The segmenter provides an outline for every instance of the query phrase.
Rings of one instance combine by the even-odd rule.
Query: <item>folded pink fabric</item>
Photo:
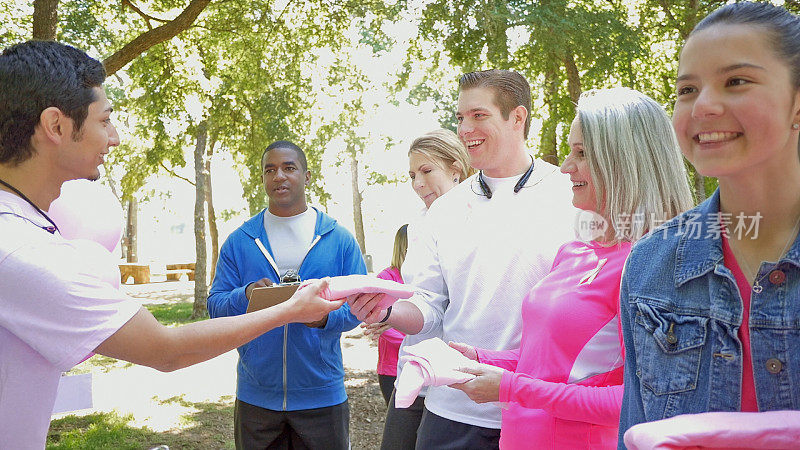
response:
[[[737,449],[787,449],[800,447],[800,411],[770,411],[766,412],[715,412],[680,415],[667,419],[635,425],[624,434],[624,443],[630,450],[659,449],[716,448]]]
[[[407,408],[414,402],[423,386],[442,386],[469,381],[476,376],[458,371],[458,368],[477,367],[478,363],[467,358],[456,350],[450,347],[439,338],[432,338],[404,348],[406,354],[400,358],[404,363],[403,368],[397,380],[395,396],[395,407],[400,408]]]
[[[324,290],[320,292],[320,297],[330,300],[337,300],[354,294],[365,293],[382,293],[383,297],[380,301],[378,305],[381,309],[385,309],[392,305],[399,299],[405,299],[411,297],[414,293],[413,286],[405,285],[392,280],[380,279],[373,276],[355,274],[353,275],[330,277],[328,287]]]

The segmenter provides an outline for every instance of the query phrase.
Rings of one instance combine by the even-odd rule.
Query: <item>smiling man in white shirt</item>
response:
[[[530,156],[525,145],[530,125],[531,89],[521,74],[503,70],[490,70],[464,74],[460,80],[457,118],[459,136],[469,151],[472,166],[481,171],[454,188],[432,205],[420,232],[420,244],[409,248],[408,261],[413,261],[413,283],[422,290],[408,301],[397,302],[388,312],[375,307],[377,296],[363,295],[353,301],[352,311],[367,323],[386,321],[399,330],[411,334],[422,333],[442,325],[443,339],[495,350],[512,349],[519,346],[521,334],[521,301],[530,289],[549,272],[556,252],[562,244],[574,238],[573,225],[577,212],[571,205],[570,181],[555,166]],[[501,418],[499,405],[473,403],[463,392],[447,387],[431,387],[426,398],[424,415],[418,431],[417,449],[475,449],[498,448]]]

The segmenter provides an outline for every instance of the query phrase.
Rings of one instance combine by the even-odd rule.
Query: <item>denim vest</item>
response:
[[[621,318],[626,352],[623,401],[621,415],[619,447],[625,448],[621,438],[627,429],[638,423],[659,420],[681,414],[715,411],[739,411],[741,402],[742,346],[737,334],[742,322],[742,300],[732,272],[723,263],[722,243],[720,238],[719,194],[718,190],[710,199],[659,227],[635,245],[626,263],[621,288]],[[749,324],[755,387],[759,410],[800,409],[800,239],[796,239],[788,252],[777,264],[763,263],[757,273],[764,291],[752,294]]]

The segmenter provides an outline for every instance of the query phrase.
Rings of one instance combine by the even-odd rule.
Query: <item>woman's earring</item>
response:
[[[453,180],[456,184],[457,182],[458,184],[459,180],[458,178],[454,178]]]
[[[793,123],[791,127],[793,130],[797,130],[800,129],[800,124],[796,123]]]

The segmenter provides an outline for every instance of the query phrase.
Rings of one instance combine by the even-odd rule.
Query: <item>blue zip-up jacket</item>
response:
[[[669,221],[635,244],[626,264],[621,284],[621,320],[625,349],[624,390],[619,431],[619,448],[624,448],[623,435],[631,426],[684,414],[718,411],[739,411],[741,406],[742,346],[738,333],[743,320],[743,304],[733,273],[725,266],[720,236],[719,195],[719,189],[710,198],[695,208]],[[777,264],[762,263],[756,276],[762,281],[763,291],[752,293],[749,323],[752,365],[759,411],[800,409],[800,236]]]
[[[349,305],[345,305],[330,313],[325,328],[310,328],[303,324],[293,323],[274,329],[238,348],[240,357],[237,367],[237,398],[247,403],[275,411],[290,411],[332,406],[344,402],[347,398],[344,386],[344,373],[340,343],[340,334],[355,327],[359,322],[350,312]],[[264,210],[247,221],[230,235],[221,248],[214,279],[207,302],[210,317],[234,316],[246,313],[248,304],[245,294],[246,285],[266,277],[277,283],[279,278],[264,225]],[[352,235],[332,218],[317,210],[314,240],[298,270],[302,280],[353,274],[366,274],[366,267],[358,245]],[[259,241],[269,256],[269,260],[259,247]]]

